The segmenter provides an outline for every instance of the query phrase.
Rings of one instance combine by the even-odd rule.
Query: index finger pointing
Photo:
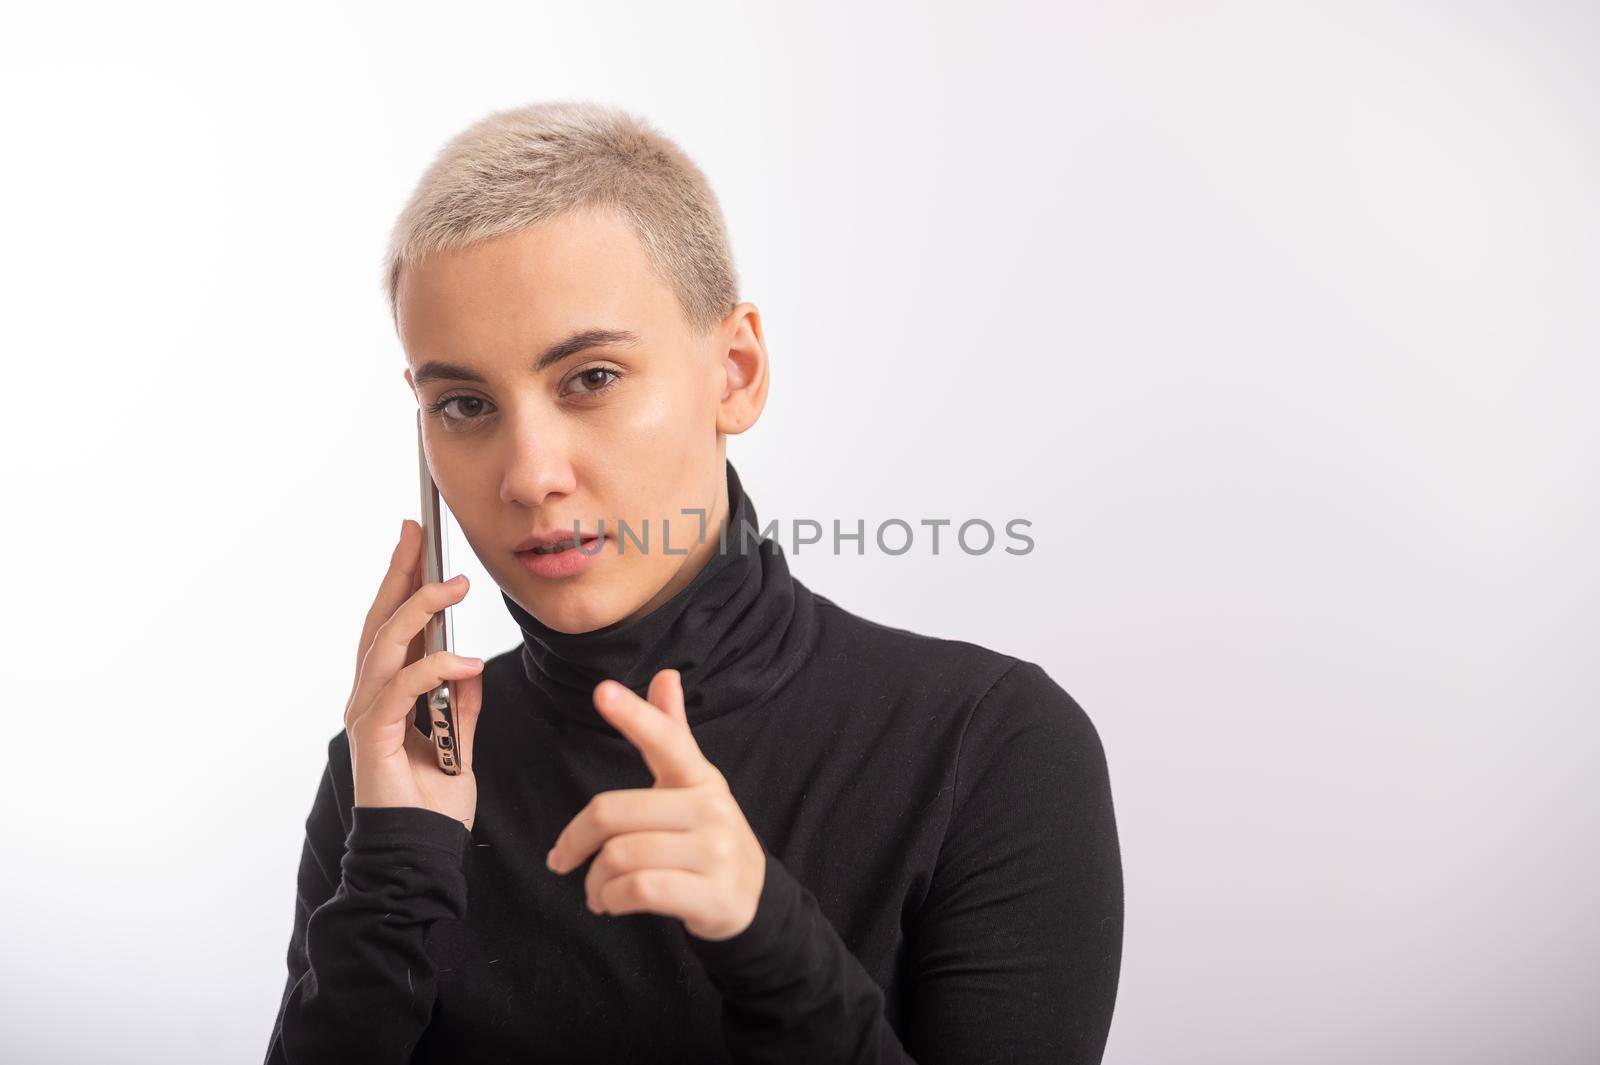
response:
[[[654,706],[617,681],[605,680],[594,690],[594,701],[597,708],[641,753],[660,787],[693,787],[708,778],[714,769],[699,749],[681,709],[681,687],[676,670],[659,672],[650,689],[653,695],[665,683],[670,693],[666,707]],[[662,681],[662,673],[672,674],[670,682]]]

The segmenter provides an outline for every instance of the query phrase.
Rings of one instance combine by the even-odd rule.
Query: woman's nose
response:
[[[534,425],[526,419],[509,435],[500,486],[500,497],[502,502],[534,507],[540,506],[551,493],[564,494],[572,492],[576,488],[574,471],[565,441],[558,427]]]

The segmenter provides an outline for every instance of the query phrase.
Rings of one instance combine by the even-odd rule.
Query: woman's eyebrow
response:
[[[629,346],[638,343],[639,336],[632,331],[592,328],[577,332],[547,347],[534,363],[532,371],[536,374],[575,354],[593,347],[613,345]],[[412,377],[417,386],[435,380],[464,381],[483,384],[488,382],[482,375],[467,367],[446,361],[430,360],[423,363]]]
[[[577,332],[551,345],[540,355],[533,368],[536,374],[572,355],[592,347],[617,345],[630,346],[638,342],[639,337],[631,331],[593,328]]]

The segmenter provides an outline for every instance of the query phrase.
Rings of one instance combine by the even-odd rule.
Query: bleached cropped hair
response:
[[[677,297],[686,322],[700,336],[708,332],[738,303],[738,281],[720,205],[702,171],[676,144],[643,119],[616,108],[585,101],[551,101],[494,112],[472,124],[445,144],[422,176],[394,226],[383,266],[383,283],[392,317],[398,329],[398,287],[404,266],[431,250],[456,248],[537,225],[578,209],[596,206],[614,207],[630,222],[657,273]]]

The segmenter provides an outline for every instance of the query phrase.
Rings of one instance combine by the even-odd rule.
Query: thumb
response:
[[[664,669],[655,674],[648,688],[647,701],[664,711],[671,717],[682,723],[687,723],[684,696],[680,672],[676,669]]]
[[[483,670],[476,674],[455,682],[456,704],[454,710],[457,748],[463,771],[472,772],[475,735],[482,704],[482,684]]]

